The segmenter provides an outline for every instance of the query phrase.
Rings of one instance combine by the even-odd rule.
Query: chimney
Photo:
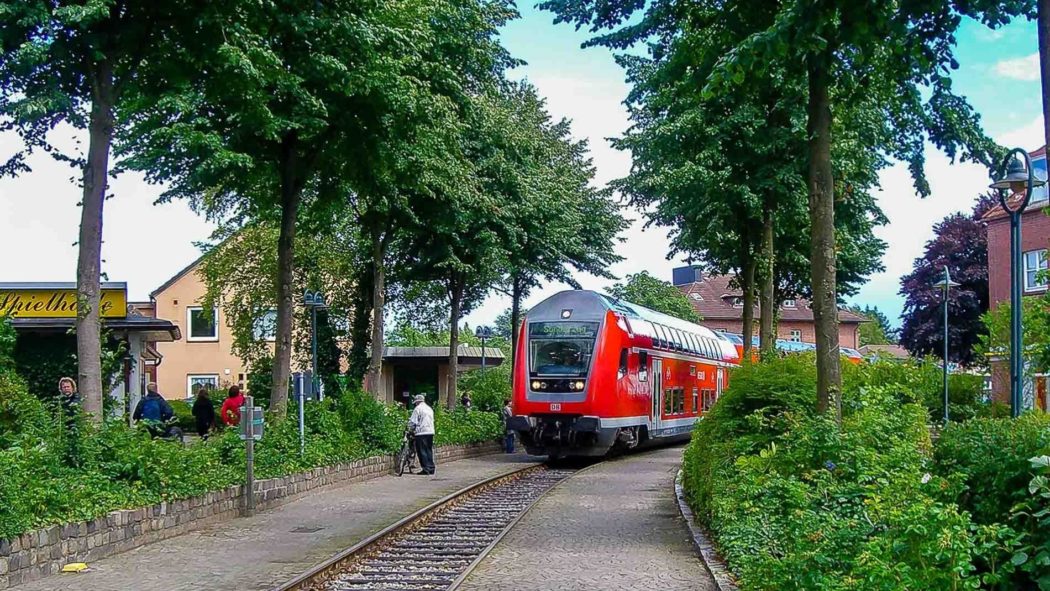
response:
[[[677,267],[672,270],[672,281],[673,285],[678,286],[688,285],[702,280],[701,268],[697,265],[686,265],[688,266]]]

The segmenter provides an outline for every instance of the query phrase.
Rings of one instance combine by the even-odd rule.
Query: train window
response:
[[[696,374],[696,366],[694,365],[690,365],[689,374],[691,376],[695,376]]]
[[[682,332],[676,329],[672,329],[673,333],[673,339],[675,346],[675,350],[679,351],[683,351],[683,341],[684,341]]]
[[[695,413],[699,411],[699,399],[698,388],[693,387],[692,392],[692,412]]]
[[[618,379],[621,379],[627,375],[628,371],[628,353],[629,353],[627,348],[622,348],[619,361],[618,375]]]
[[[649,368],[648,353],[645,351],[640,351],[639,354],[639,380],[643,382],[647,381],[648,375],[648,366]]]
[[[691,351],[695,354],[700,354],[699,343],[699,338],[695,335],[690,335],[691,345]]]
[[[716,399],[714,390],[703,390],[703,411],[706,412],[714,405]]]
[[[678,387],[677,390],[677,395],[676,399],[677,405],[677,413],[684,414],[685,410],[685,392],[684,387]]]
[[[674,389],[666,389],[664,392],[664,414],[667,415],[673,414],[674,394]]]

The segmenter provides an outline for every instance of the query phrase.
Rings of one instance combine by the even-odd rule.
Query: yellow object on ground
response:
[[[69,573],[78,573],[88,569],[88,565],[85,563],[71,563],[66,565],[62,568],[62,572]]]

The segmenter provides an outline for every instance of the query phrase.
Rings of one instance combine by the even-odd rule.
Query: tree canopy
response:
[[[912,272],[902,277],[900,293],[905,299],[900,338],[901,344],[915,356],[932,355],[943,358],[943,291],[936,283],[943,281],[946,266],[952,279],[961,285],[950,290],[948,300],[949,344],[949,361],[971,366],[982,361],[975,347],[988,331],[981,317],[989,310],[987,231],[979,219],[994,203],[990,195],[979,199],[972,212],[968,214],[958,213],[946,217],[934,227],[934,238],[927,242],[923,256],[914,261]]]
[[[693,307],[687,296],[671,283],[657,279],[645,271],[629,275],[623,280],[609,287],[607,291],[611,296],[636,304],[691,322],[699,323],[702,319]]]

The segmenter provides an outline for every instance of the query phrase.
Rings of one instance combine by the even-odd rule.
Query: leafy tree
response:
[[[682,6],[671,0],[643,3],[630,0],[549,0],[540,5],[555,11],[559,18],[596,31],[613,30],[591,41],[618,49],[679,34],[685,23],[697,30],[724,28],[742,32],[719,49],[722,57],[714,71],[697,85],[705,100],[733,97],[738,86],[766,88],[783,83],[774,76],[779,73],[806,86],[806,171],[810,219],[810,271],[817,346],[818,408],[841,417],[841,376],[838,352],[835,199],[852,189],[836,182],[833,134],[840,129],[843,116],[860,127],[851,153],[865,161],[869,179],[884,162],[881,153],[907,161],[920,196],[930,192],[924,174],[924,145],[928,139],[951,155],[991,165],[995,145],[980,132],[977,116],[963,99],[953,93],[947,72],[958,67],[953,55],[955,34],[965,15],[996,28],[1015,15],[1034,15],[1034,1],[944,0],[929,2],[878,3],[831,0],[816,2],[805,0],[705,0]],[[632,18],[639,9],[646,12],[640,21]]]
[[[858,334],[860,345],[883,345],[895,343],[895,332],[884,313],[875,306],[861,306],[856,305],[849,308],[853,312],[866,318],[870,321],[860,324]]]
[[[113,0],[5,0],[0,3],[0,128],[15,129],[25,144],[0,166],[0,175],[30,172],[25,157],[39,148],[81,171],[81,217],[78,241],[77,286],[79,301],[76,326],[78,386],[87,412],[97,421],[102,421],[103,383],[101,322],[99,317],[102,226],[113,142],[123,142],[123,128],[133,115],[130,97],[137,96],[156,102],[169,95],[162,82],[169,64],[186,53],[184,42],[196,12],[193,2],[120,2]],[[51,135],[62,123],[89,132],[86,156],[77,147],[69,150],[51,142]]]
[[[934,238],[926,244],[924,256],[915,260],[912,272],[901,279],[901,293],[905,298],[900,343],[915,356],[933,355],[943,357],[943,292],[936,284],[943,279],[944,268],[947,267],[953,280],[961,285],[950,290],[948,299],[949,333],[949,360],[969,366],[980,361],[975,348],[987,330],[981,317],[989,309],[987,235],[980,218],[993,203],[989,195],[979,200],[971,214],[957,213],[946,217],[934,227]]]
[[[516,326],[512,320],[513,312],[512,308],[507,308],[500,313],[493,321],[493,332],[495,336],[505,339],[509,342],[512,340],[512,335],[519,330],[522,319],[529,313],[529,308],[518,308],[519,319]]]
[[[186,198],[197,209],[216,217],[272,220],[279,229],[277,257],[277,338],[273,372],[273,410],[285,412],[291,354],[294,303],[294,248],[299,215],[344,205],[348,186],[373,187],[372,174],[387,174],[391,163],[386,133],[404,138],[403,127],[430,120],[446,121],[449,110],[446,96],[466,90],[460,72],[493,57],[495,31],[506,12],[501,2],[408,1],[375,3],[350,0],[305,4],[294,1],[237,5],[237,19],[215,19],[215,29],[197,34],[223,40],[193,68],[172,77],[172,85],[180,91],[179,99],[156,104],[138,104],[135,131],[139,141],[131,163],[153,181],[168,183],[165,198]]]
[[[613,296],[690,322],[699,323],[702,319],[683,292],[668,282],[657,279],[645,271],[639,273],[628,275],[626,279],[609,287],[608,293]]]

